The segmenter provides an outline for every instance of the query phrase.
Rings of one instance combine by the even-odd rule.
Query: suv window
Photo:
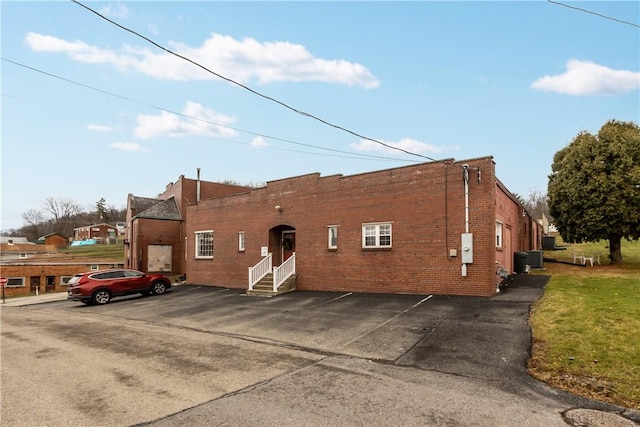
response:
[[[136,271],[126,270],[121,273],[123,273],[125,277],[141,277],[145,274]]]
[[[76,283],[80,280],[83,275],[81,274],[77,274],[79,275],[75,275],[66,283],[71,285]]]

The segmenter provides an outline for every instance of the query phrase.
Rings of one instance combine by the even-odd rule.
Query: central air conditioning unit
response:
[[[543,268],[543,251],[541,250],[536,250],[532,251],[527,251],[528,257],[527,264],[532,268]]]

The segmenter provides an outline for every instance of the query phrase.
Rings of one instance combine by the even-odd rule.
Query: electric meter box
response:
[[[473,264],[473,233],[463,233],[461,236],[461,262],[464,264]]]

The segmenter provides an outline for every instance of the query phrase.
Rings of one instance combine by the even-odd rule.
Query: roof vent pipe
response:
[[[200,168],[197,168],[197,173],[196,198],[196,202],[199,203],[201,195],[200,194],[201,189],[200,174]]]

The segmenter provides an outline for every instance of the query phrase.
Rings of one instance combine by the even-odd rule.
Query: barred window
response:
[[[206,259],[213,258],[214,251],[214,247],[213,230],[208,230],[206,231],[199,231],[195,232],[195,258]]]

